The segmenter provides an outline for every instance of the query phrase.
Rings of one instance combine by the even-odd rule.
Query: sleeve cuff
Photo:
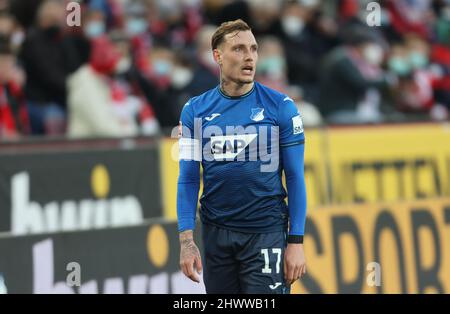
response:
[[[302,244],[303,242],[303,235],[288,235],[287,242],[288,243],[295,243],[299,244],[298,243]]]

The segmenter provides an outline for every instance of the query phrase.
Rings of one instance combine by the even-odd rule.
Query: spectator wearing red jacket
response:
[[[22,76],[20,72],[15,66],[15,57],[11,51],[9,46],[5,40],[0,43],[0,140],[7,139],[16,138],[23,134],[29,134],[29,122],[25,102],[20,83]]]

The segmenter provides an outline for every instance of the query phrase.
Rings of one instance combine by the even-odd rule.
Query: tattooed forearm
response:
[[[187,231],[180,232],[179,237],[180,243],[187,240],[193,240],[193,231],[191,230],[185,230]]]
[[[181,250],[180,254],[182,259],[190,257],[194,257],[198,255],[199,255],[199,251],[197,247],[192,239],[188,240],[186,240],[181,242]]]
[[[198,248],[195,243],[193,239],[193,235],[192,230],[188,230],[181,233],[180,234],[180,245],[181,249],[180,254],[181,259],[196,256],[200,254]]]

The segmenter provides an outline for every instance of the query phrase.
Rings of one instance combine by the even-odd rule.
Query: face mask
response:
[[[442,9],[441,14],[441,16],[445,21],[450,22],[450,4],[449,2],[449,6],[446,7]]]
[[[105,33],[105,25],[103,22],[97,21],[92,22],[88,23],[85,29],[85,33],[88,38],[96,38],[100,36]]]
[[[147,23],[144,19],[138,18],[133,18],[129,20],[128,20],[126,25],[127,33],[132,36],[138,35],[144,33],[147,29]]]
[[[411,52],[409,56],[409,60],[412,66],[416,69],[420,69],[425,67],[428,63],[428,58],[424,54],[417,52]]]
[[[364,48],[363,53],[365,59],[369,64],[374,65],[380,65],[383,59],[383,51],[381,47],[377,45],[371,44],[373,45],[369,45]]]
[[[400,76],[404,76],[409,74],[411,71],[411,67],[408,62],[404,58],[398,57],[391,57],[388,62],[388,68],[395,73]]]
[[[317,0],[301,0],[300,2],[302,6],[309,8],[312,8],[318,5],[319,3],[319,1]]]
[[[298,17],[292,16],[287,16],[282,18],[281,22],[283,30],[284,30],[287,35],[293,37],[299,35],[302,31],[305,25],[303,20]]]
[[[183,0],[181,1],[185,6],[190,7],[198,7],[200,4],[200,0]]]
[[[193,73],[189,70],[185,68],[181,67],[177,67],[173,70],[171,78],[172,84],[175,88],[180,89],[184,87],[189,84],[193,77]]]
[[[169,75],[172,69],[172,65],[167,61],[163,60],[158,60],[154,63],[153,67],[155,74],[157,74],[159,76],[165,76]]]
[[[157,2],[158,6],[158,10],[162,18],[169,16],[174,16],[178,15],[181,11],[181,7],[179,1],[175,0],[158,0]]]
[[[131,66],[131,62],[130,58],[126,57],[122,57],[116,66],[115,71],[116,74],[121,74],[125,73],[129,70]]]
[[[279,79],[282,77],[285,64],[285,62],[283,58],[278,56],[273,56],[271,57],[267,57],[261,60],[258,65],[257,69],[259,73],[267,75],[271,78],[275,79]]]
[[[11,43],[13,47],[20,47],[22,44],[25,38],[25,35],[23,31],[16,31],[12,34],[11,39]]]
[[[210,51],[206,51],[202,54],[201,58],[203,62],[207,65],[211,67],[216,67],[217,65],[211,52]]]

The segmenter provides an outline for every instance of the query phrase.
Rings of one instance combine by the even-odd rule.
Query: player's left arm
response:
[[[284,256],[284,271],[286,283],[291,284],[300,277],[306,273],[306,261],[303,246],[303,238],[305,226],[307,202],[306,197],[306,190],[304,174],[304,149],[305,139],[301,117],[295,105],[292,100],[286,97],[279,108],[280,145],[281,155],[283,162],[283,167],[286,179],[286,184],[288,196],[289,226],[288,244]]]
[[[306,214],[306,190],[304,176],[304,143],[285,147],[281,147],[288,197],[289,223],[289,229],[288,242],[284,258],[285,279],[288,284],[291,284],[306,273],[306,261],[303,246],[303,239]]]

